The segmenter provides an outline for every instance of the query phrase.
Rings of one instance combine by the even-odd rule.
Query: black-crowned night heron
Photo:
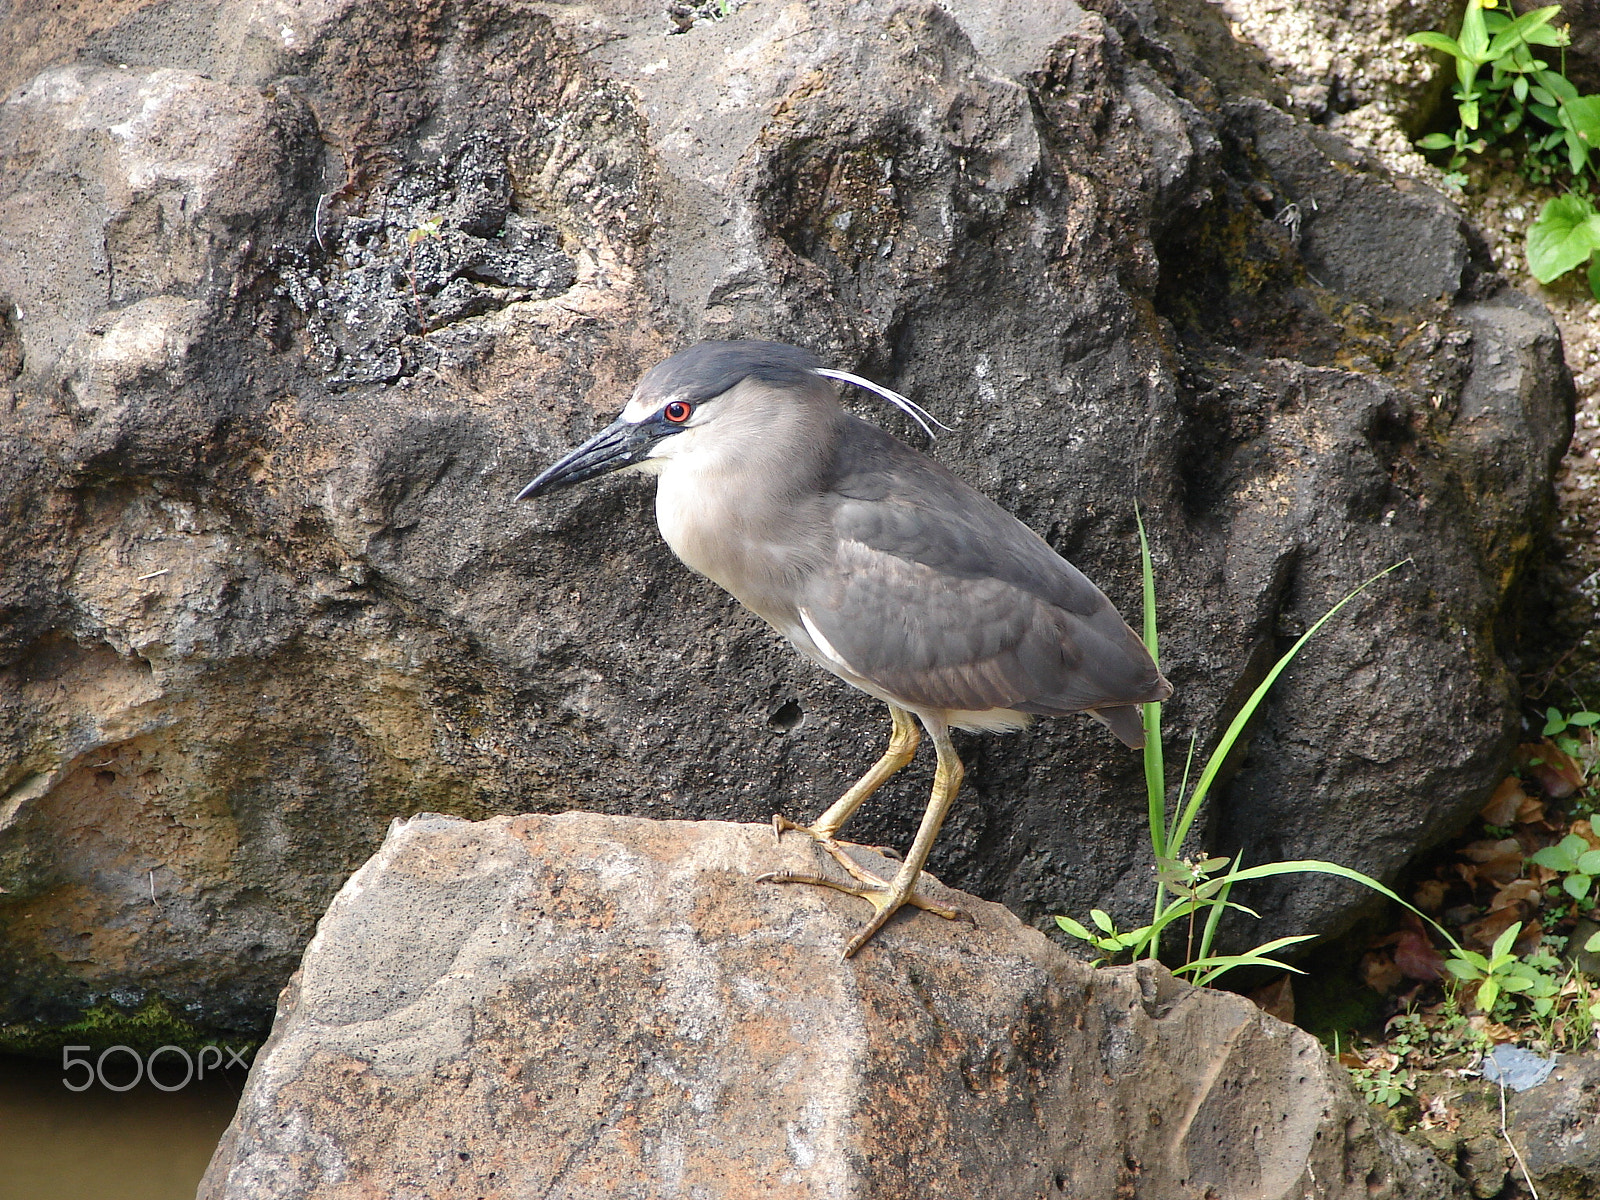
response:
[[[661,534],[683,563],[721,586],[786,637],[802,655],[889,705],[893,726],[887,752],[806,831],[850,873],[855,884],[791,873],[764,875],[762,881],[819,884],[866,899],[876,912],[844,952],[851,956],[907,902],[948,918],[958,914],[918,895],[914,887],[965,773],[948,730],[1016,730],[1036,714],[1088,713],[1132,748],[1144,743],[1140,705],[1172,694],[1143,645],[1099,589],[1027,527],[943,467],[839,406],[832,380],[872,389],[923,423],[928,415],[905,397],[856,376],[828,369],[806,350],[752,340],[701,343],[647,371],[617,420],[541,474],[518,495],[519,500],[612,471],[631,469],[657,475],[656,516]],[[913,714],[935,742],[937,765],[932,793],[912,848],[889,882],[868,871],[848,854],[836,836],[859,806],[913,757],[920,739]],[[777,831],[802,828],[777,815]]]

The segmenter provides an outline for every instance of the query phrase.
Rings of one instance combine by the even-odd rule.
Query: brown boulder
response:
[[[803,835],[775,841],[770,826],[664,822],[578,813],[469,822],[429,814],[395,824],[381,849],[336,897],[282,999],[272,1038],[256,1057],[242,1103],[199,1192],[203,1200],[328,1197],[867,1197],[975,1200],[1061,1196],[1291,1200],[1450,1197],[1455,1177],[1378,1125],[1315,1041],[1236,996],[1189,988],[1158,968],[1095,971],[1071,960],[1001,907],[930,884],[931,891],[966,910],[973,923],[899,916],[852,961],[840,954],[861,915],[859,900],[818,889],[755,883],[763,869],[824,869],[824,855]]]

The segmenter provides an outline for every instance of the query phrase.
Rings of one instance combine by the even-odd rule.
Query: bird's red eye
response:
[[[682,424],[688,420],[692,412],[691,405],[683,401],[673,401],[664,406],[663,413],[666,420],[675,424]]]

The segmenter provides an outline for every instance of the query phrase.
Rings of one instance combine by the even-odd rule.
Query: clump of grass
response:
[[[1146,740],[1143,759],[1150,843],[1156,867],[1156,888],[1150,923],[1131,930],[1119,930],[1104,910],[1090,910],[1092,928],[1070,917],[1057,916],[1058,927],[1113,957],[1126,953],[1133,960],[1157,957],[1165,934],[1176,925],[1185,931],[1182,961],[1172,971],[1203,987],[1212,984],[1229,972],[1244,967],[1266,967],[1301,973],[1274,956],[1287,948],[1311,940],[1316,935],[1292,935],[1270,940],[1240,954],[1217,954],[1213,946],[1221,918],[1228,909],[1259,919],[1259,913],[1229,898],[1236,884],[1290,874],[1321,873],[1357,882],[1424,916],[1385,885],[1354,869],[1322,860],[1305,859],[1245,866],[1242,854],[1232,857],[1180,858],[1181,850],[1227,758],[1268,693],[1302,648],[1351,601],[1389,574],[1410,562],[1409,558],[1380,572],[1347,594],[1304,633],[1274,665],[1235,716],[1190,787],[1196,744],[1191,740],[1175,802],[1169,808],[1160,702],[1143,705]],[[1159,640],[1153,567],[1146,531],[1136,509],[1141,551],[1144,641],[1159,667]]]

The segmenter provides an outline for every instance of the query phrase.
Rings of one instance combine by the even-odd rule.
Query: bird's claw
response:
[[[869,850],[895,861],[903,861],[903,856],[896,848],[885,846],[872,846],[867,844],[844,841],[814,827],[803,826],[780,814],[773,813],[772,824],[775,838],[780,839],[783,833],[790,830],[805,832],[837,858],[837,847],[855,847]]]
[[[902,884],[898,878],[892,883],[884,881],[858,867],[852,872],[860,882],[860,887],[815,874],[795,872],[773,872],[758,876],[756,882],[808,884],[825,887],[864,899],[874,907],[874,915],[845,948],[844,957],[850,958],[881,928],[896,911],[908,904],[947,919],[975,923],[970,915],[961,910],[938,904],[916,893],[913,880]]]

